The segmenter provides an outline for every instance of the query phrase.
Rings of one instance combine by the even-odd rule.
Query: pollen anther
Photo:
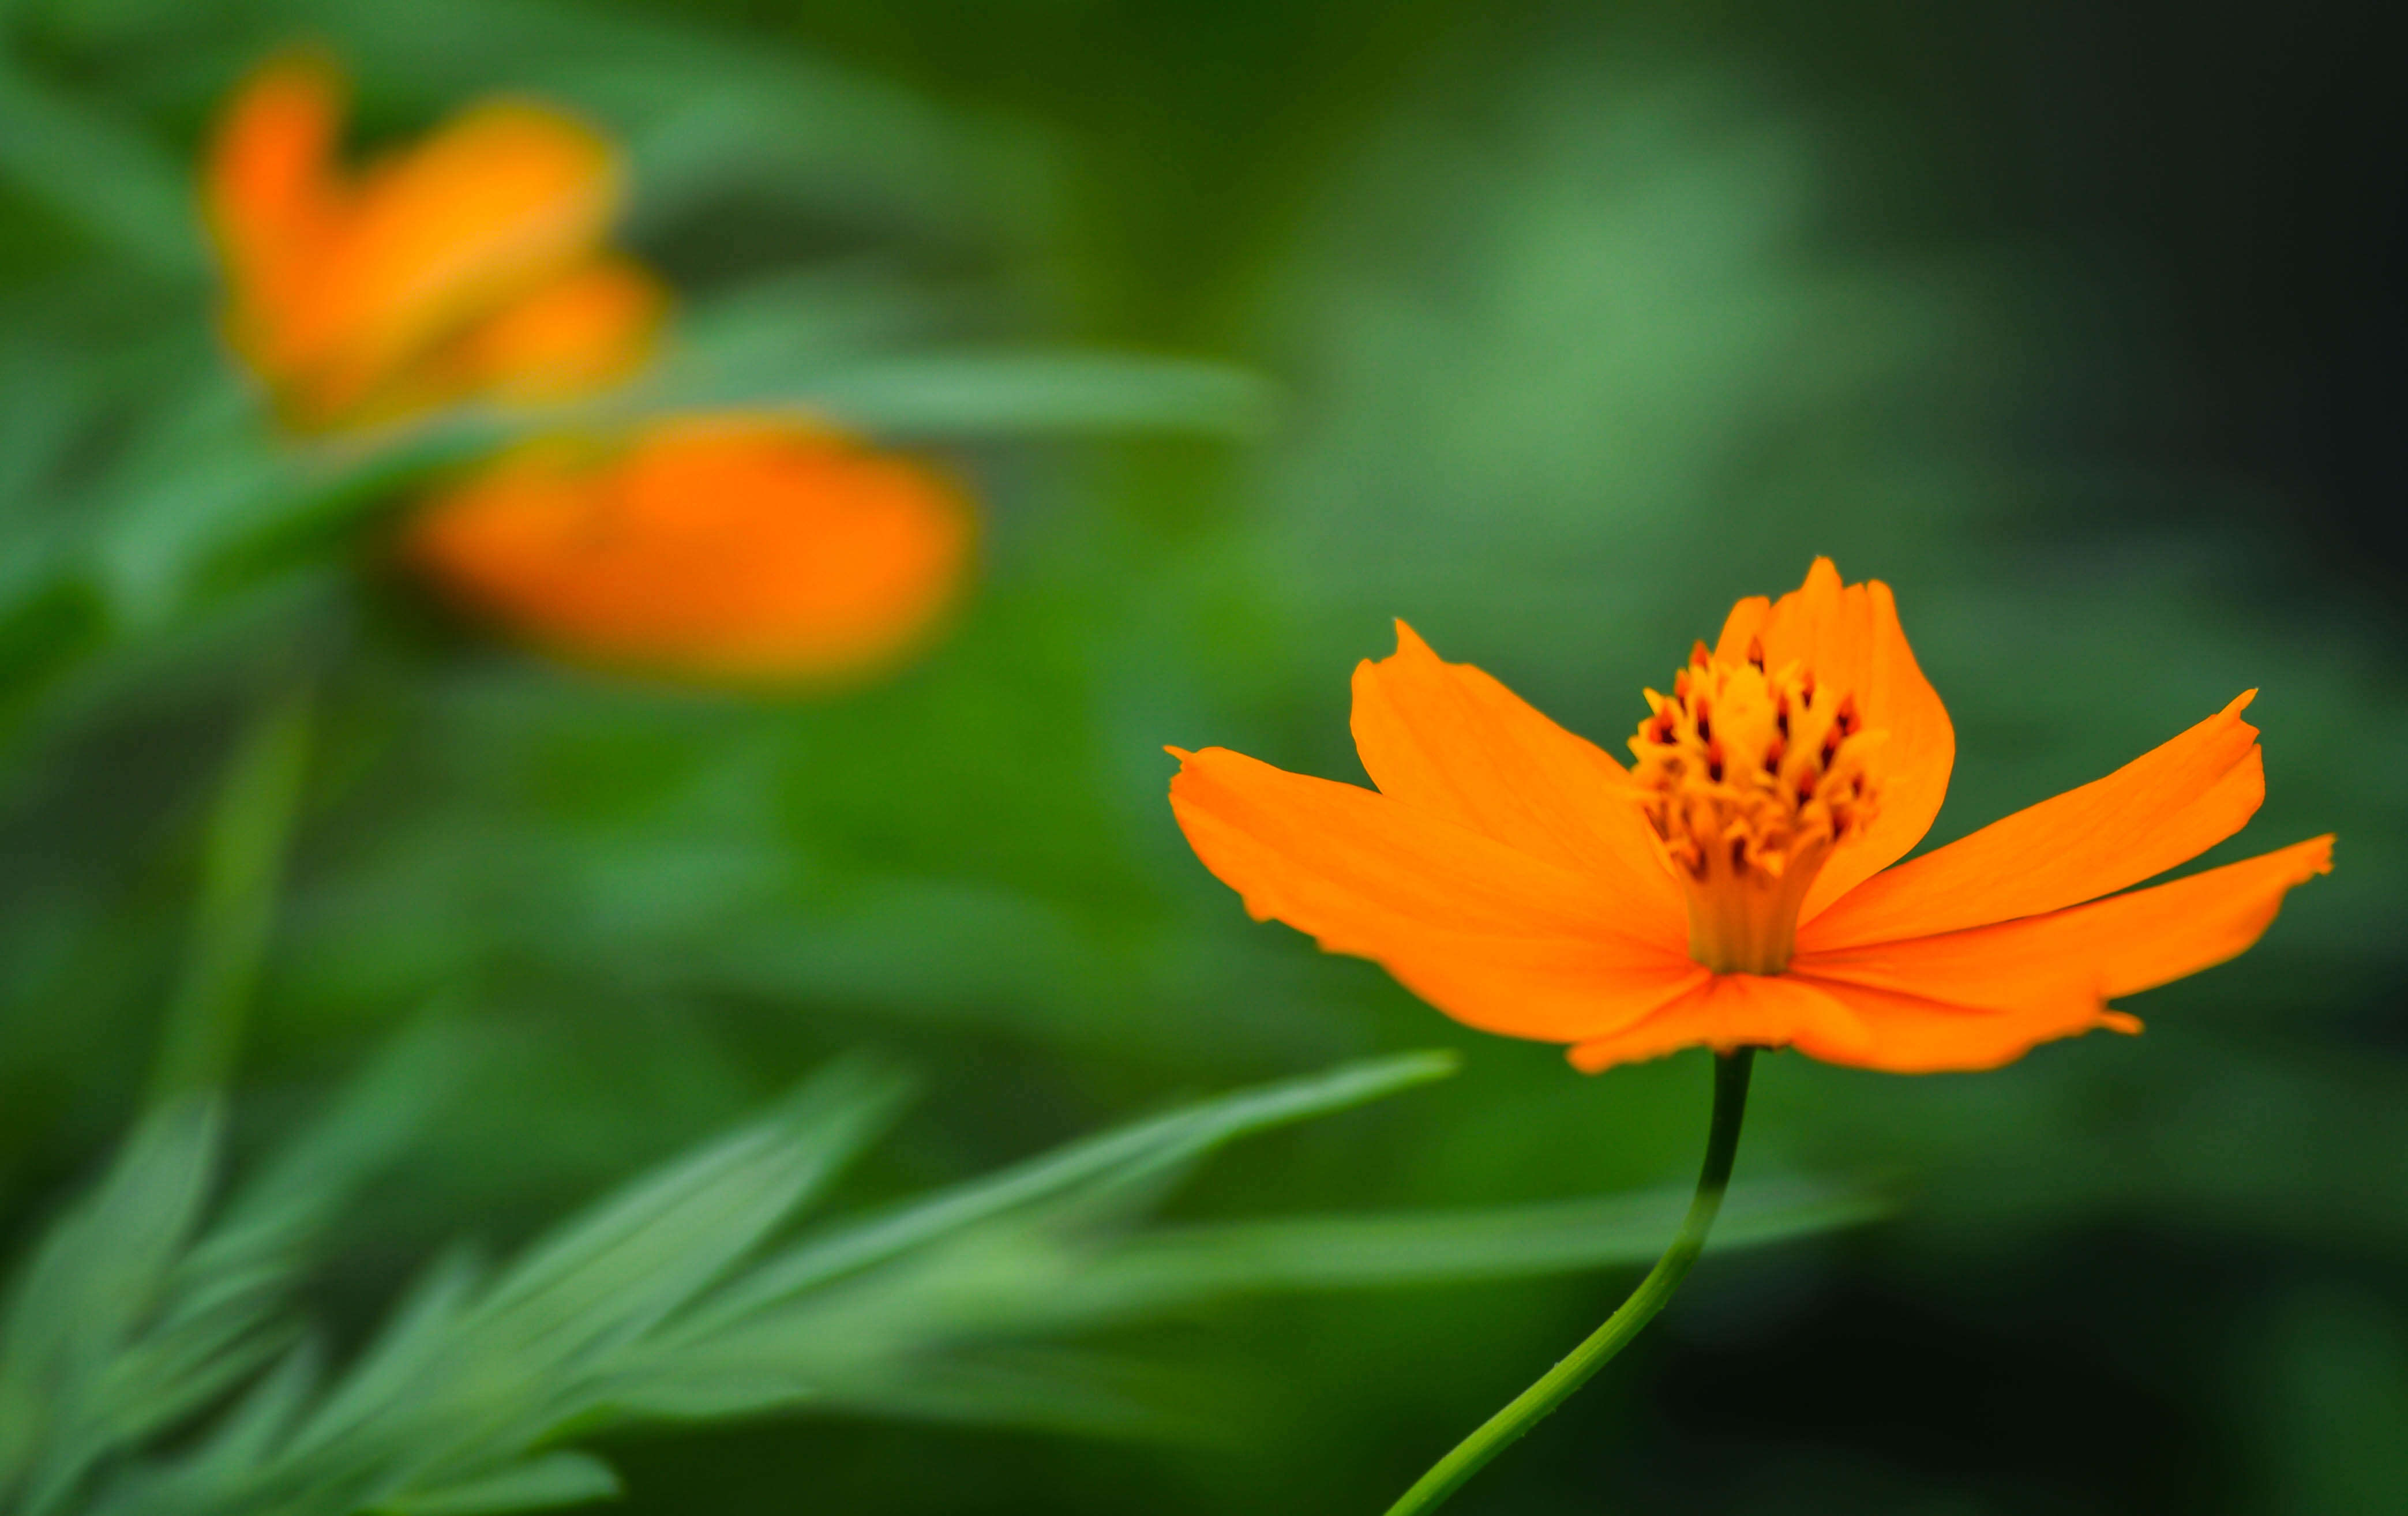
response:
[[[1691,957],[1718,972],[1775,974],[1787,965],[1804,894],[1833,848],[1871,822],[1879,796],[1878,775],[1869,766],[1884,734],[1865,730],[1853,693],[1819,687],[1812,672],[1794,662],[1768,673],[1761,641],[1751,639],[1743,663],[1718,663],[1699,642],[1668,700],[1650,692],[1651,710],[1630,745],[1639,761],[1631,773],[1641,809],[1682,883],[1688,908]]]

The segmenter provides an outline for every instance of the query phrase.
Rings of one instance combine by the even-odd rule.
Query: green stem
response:
[[[151,1082],[152,1103],[222,1085],[231,1074],[268,942],[288,842],[306,775],[310,737],[310,694],[305,685],[282,694],[256,716],[228,763],[207,823],[200,884],[182,974],[165,1018]]]
[[[1656,1265],[1619,1309],[1574,1351],[1455,1448],[1389,1509],[1385,1516],[1411,1516],[1436,1509],[1471,1476],[1555,1409],[1620,1352],[1666,1304],[1701,1252],[1729,1180],[1742,1123],[1755,1049],[1743,1047],[1716,1056],[1713,1103],[1707,1149],[1696,1193],[1676,1237]]]

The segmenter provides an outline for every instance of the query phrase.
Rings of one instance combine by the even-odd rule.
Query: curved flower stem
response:
[[[1707,1149],[1695,1194],[1675,1238],[1633,1293],[1589,1337],[1436,1464],[1387,1511],[1386,1516],[1412,1516],[1435,1509],[1484,1466],[1554,1410],[1627,1345],[1667,1303],[1701,1251],[1729,1180],[1743,1118],[1755,1049],[1743,1047],[1716,1056],[1713,1103]]]

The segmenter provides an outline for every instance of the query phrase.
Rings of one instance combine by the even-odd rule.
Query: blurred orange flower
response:
[[[217,130],[205,174],[205,208],[230,285],[226,329],[230,342],[268,385],[288,422],[306,431],[373,423],[471,397],[531,403],[571,399],[624,379],[646,360],[666,300],[649,273],[601,247],[622,198],[620,169],[611,147],[580,122],[541,105],[502,99],[470,108],[421,142],[349,175],[336,163],[346,90],[331,63],[303,52],[270,63],[242,89]]]
[[[974,528],[966,496],[928,467],[788,421],[724,416],[657,423],[624,443],[553,438],[524,444],[421,509],[406,531],[405,554],[464,602],[540,644],[575,660],[665,675],[752,681],[821,681],[877,670],[917,645],[950,605],[967,568]]]
[[[1570,1044],[1570,1060],[1589,1072],[1692,1046],[1789,1046],[1828,1062],[1900,1072],[1985,1068],[2014,1061],[2036,1043],[2103,1026],[2136,1032],[2140,1024],[2106,1003],[2233,958],[2257,941],[2290,888],[2329,868],[2330,836],[2141,891],[2114,894],[2186,861],[2240,829],[2263,799],[2258,734],[2240,717],[2252,694],[2115,772],[1898,866],[1937,815],[1954,761],[1954,728],[1904,639],[1887,585],[1845,585],[1827,558],[1782,600],[1742,599],[1711,651],[1702,642],[1631,740],[1632,768],[1552,722],[1477,667],[1443,663],[1400,622],[1398,652],[1355,670],[1352,733],[1377,791],[1291,774],[1223,749],[1183,753],[1171,804],[1196,852],[1261,918],[1310,931],[1326,950],[1370,958],[1454,1019],[1496,1033]]]

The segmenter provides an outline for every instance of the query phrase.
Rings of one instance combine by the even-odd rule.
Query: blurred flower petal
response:
[[[584,123],[540,103],[502,99],[473,107],[426,138],[346,178],[333,162],[342,117],[342,86],[331,64],[310,53],[269,64],[238,95],[216,136],[206,177],[211,221],[231,284],[230,338],[275,393],[288,421],[309,430],[364,424],[478,395],[550,400],[594,391],[629,374],[649,353],[660,300],[649,278],[600,251],[624,196],[617,150]]]
[[[526,444],[426,506],[408,531],[408,556],[455,596],[532,640],[574,659],[667,675],[743,680],[811,681],[859,674],[889,664],[923,639],[953,599],[968,564],[974,523],[964,493],[925,465],[792,422],[739,416],[687,419],[656,425],[623,446],[558,438]]]

